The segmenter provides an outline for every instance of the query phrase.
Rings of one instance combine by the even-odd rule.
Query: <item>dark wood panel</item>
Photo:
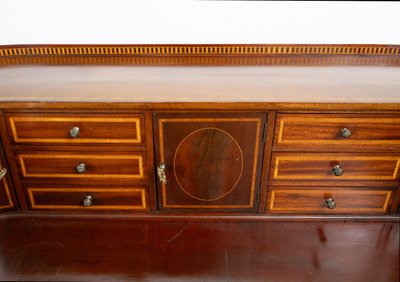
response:
[[[249,222],[245,220],[238,222],[196,222],[183,220],[174,222],[118,220],[94,220],[54,217],[49,219],[16,218],[0,221],[0,280],[61,281],[249,281],[284,281],[288,282],[331,281],[353,282],[358,281],[399,281],[399,223],[312,222]]]
[[[157,133],[156,146],[157,165],[164,163],[166,167],[167,184],[158,183],[159,203],[161,209],[206,209],[255,210],[259,184],[263,139],[263,129],[266,115],[261,113],[232,114],[192,113],[179,114],[165,113],[158,113],[154,119]]]
[[[376,154],[326,153],[274,153],[272,157],[272,168],[270,174],[271,181],[289,180],[315,181],[321,180],[338,182],[343,181],[398,181],[399,177],[400,156],[396,154]],[[343,174],[338,176],[334,174],[334,166],[339,166]]]
[[[5,158],[3,154],[3,150],[1,142],[0,143],[0,212],[8,211],[9,210],[16,209],[18,204],[17,203],[15,198],[14,191],[11,181],[10,174],[9,170],[6,164]]]
[[[112,187],[103,188],[83,187],[76,188],[66,187],[47,188],[28,187],[26,192],[29,200],[30,206],[32,210],[42,209],[49,210],[75,210],[92,211],[107,210],[126,211],[130,210],[143,211],[148,210],[146,188],[142,187],[133,188],[129,187],[118,188]],[[82,203],[86,199],[89,197],[90,205],[86,206]]]
[[[144,114],[125,114],[121,113],[117,115],[109,114],[38,114],[32,113],[26,114],[16,113],[6,114],[7,124],[11,140],[15,144],[26,144],[69,145],[102,144],[127,145],[140,145],[144,144]],[[72,137],[70,131],[74,128],[80,128],[76,137]]]
[[[11,209],[15,209],[15,206],[12,195],[13,191],[12,192],[12,187],[6,177],[3,177],[0,182],[0,212],[5,211]]]
[[[329,151],[340,150],[344,151],[362,149],[380,149],[391,150],[400,148],[400,115],[394,115],[370,114],[368,115],[360,114],[277,114],[276,127],[274,138],[274,149],[305,150],[303,149]],[[342,136],[341,130],[345,130],[348,135]]]
[[[268,194],[268,213],[302,213],[351,214],[387,214],[390,210],[397,187],[377,188],[345,187],[278,187],[270,186]],[[327,200],[332,202],[329,206]]]
[[[58,179],[82,182],[83,181],[94,181],[119,182],[125,180],[131,183],[147,181],[146,158],[145,153],[141,152],[129,153],[120,152],[114,153],[92,152],[88,153],[84,152],[52,152],[38,151],[36,152],[18,152],[16,156],[21,178],[25,180],[39,180],[52,181]],[[84,165],[84,171],[78,172],[80,165],[82,170],[82,165]]]

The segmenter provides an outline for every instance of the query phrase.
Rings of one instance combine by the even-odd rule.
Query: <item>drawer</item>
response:
[[[148,208],[146,198],[145,188],[90,188],[35,188],[29,187],[26,189],[30,205],[32,210],[39,209],[56,210],[60,209],[81,210],[129,210],[146,211]]]
[[[3,210],[13,208],[14,206],[13,200],[11,194],[11,190],[12,188],[8,185],[9,180],[7,180],[8,175],[8,172],[6,168],[1,166],[1,163],[0,166],[0,212]]]
[[[349,150],[367,148],[378,148],[382,149],[393,148],[400,148],[400,115],[376,115],[354,114],[341,114],[337,115],[329,114],[277,114],[276,125],[274,136],[274,149],[296,149],[296,147],[311,150],[315,149],[328,151],[334,149]]]
[[[21,114],[13,113],[11,114],[6,114],[6,119],[11,138],[13,144],[51,144],[55,145],[92,144],[144,145],[144,115],[142,114],[76,114],[65,114],[61,115],[49,114]]]
[[[319,213],[326,214],[343,213],[366,214],[376,213],[381,214],[388,213],[395,193],[395,187],[391,188],[358,188],[304,187],[300,188],[296,187],[278,187],[270,186],[269,188],[267,204],[269,213]]]
[[[85,153],[83,152],[18,152],[16,156],[19,167],[21,177],[25,180],[41,178],[54,179],[58,179],[93,180],[104,180],[108,179],[116,182],[120,179],[124,179],[132,181],[143,182],[147,181],[147,174],[144,168],[146,159],[144,152],[109,154],[98,152]]]
[[[339,181],[347,180],[385,181],[398,181],[399,175],[400,155],[379,155],[365,154],[323,153],[273,153],[272,158],[270,177],[271,181],[290,180],[310,180]]]

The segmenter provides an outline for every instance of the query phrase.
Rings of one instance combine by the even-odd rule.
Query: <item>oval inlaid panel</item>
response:
[[[174,162],[174,171],[177,182],[183,191],[190,196],[196,199],[204,201],[212,201],[220,199],[229,194],[236,186],[242,174],[243,168],[243,156],[241,148],[235,139],[225,131],[217,128],[202,128],[191,133],[182,140],[175,153]]]

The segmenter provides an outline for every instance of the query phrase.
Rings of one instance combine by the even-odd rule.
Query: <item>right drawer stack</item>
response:
[[[269,182],[267,205],[267,213],[372,214],[382,214],[389,213],[393,205],[399,182],[400,150],[400,115],[346,114],[283,114],[277,114],[274,136]]]

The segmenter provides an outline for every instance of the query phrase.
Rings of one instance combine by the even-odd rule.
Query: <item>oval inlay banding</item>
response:
[[[208,127],[197,130],[186,136],[179,145],[175,153],[174,162],[174,172],[176,180],[183,191],[190,196],[196,199],[204,201],[212,201],[220,199],[226,196],[235,188],[241,177],[243,169],[243,156],[242,151],[238,143],[229,133],[217,128]]]

